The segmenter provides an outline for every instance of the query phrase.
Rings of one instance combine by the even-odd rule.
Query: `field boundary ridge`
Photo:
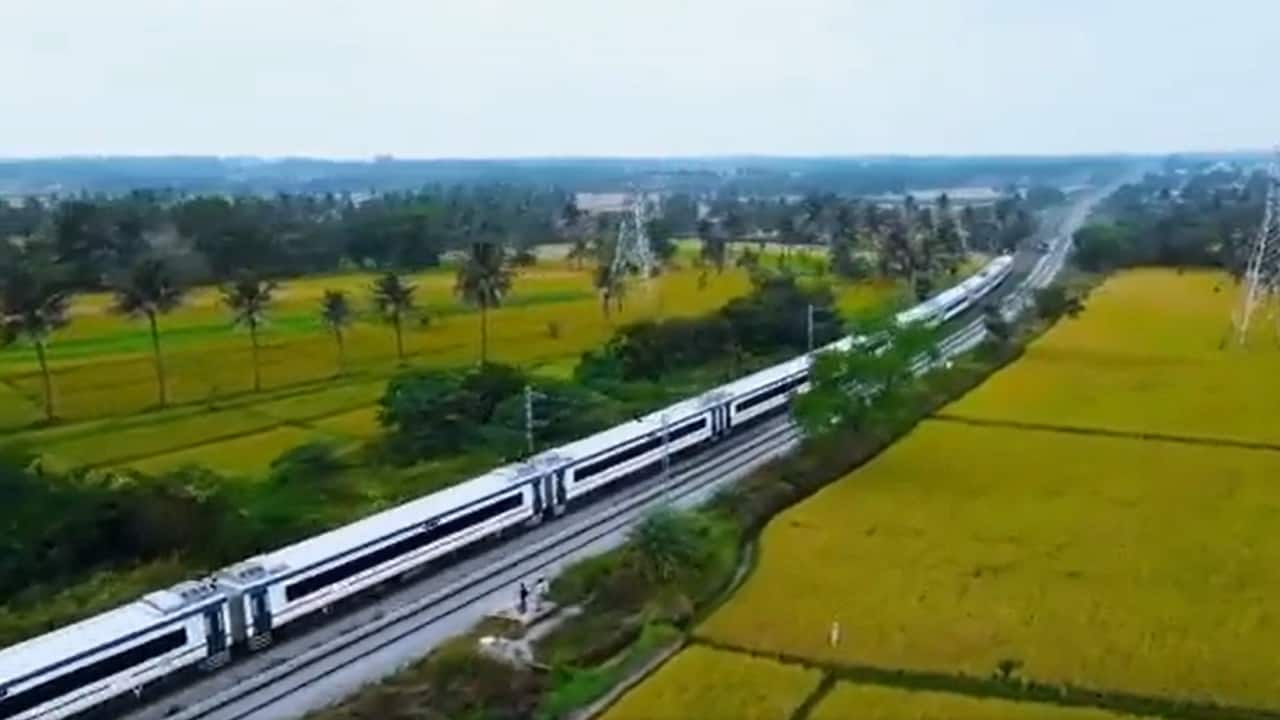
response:
[[[1079,708],[1091,708],[1131,715],[1163,718],[1167,720],[1280,720],[1280,709],[1221,704],[1211,701],[1141,694],[1118,690],[1100,690],[1067,683],[1048,683],[1020,676],[1001,678],[995,675],[984,677],[958,673],[822,661],[783,651],[759,650],[702,636],[695,631],[688,640],[689,645],[700,645],[716,650],[758,658],[820,671],[832,680],[912,691],[933,691],[984,699],[1000,699],[1018,702]]]
[[[1215,437],[1139,431],[1130,431],[1104,428],[1011,420],[1004,420],[977,418],[949,413],[935,413],[930,419],[974,426],[1013,429],[1041,432],[1159,442],[1271,452],[1280,452],[1280,443],[1274,443]]]

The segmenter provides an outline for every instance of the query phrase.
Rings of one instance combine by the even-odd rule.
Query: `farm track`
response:
[[[695,636],[689,644],[700,645],[717,650],[822,671],[826,676],[814,695],[822,694],[824,686],[829,690],[838,681],[919,691],[933,691],[984,699],[999,699],[1082,708],[1092,708],[1133,715],[1158,717],[1167,720],[1280,720],[1280,710],[1221,704],[1082,687],[1066,683],[1042,683],[1021,678],[1007,680],[954,673],[823,662],[785,652],[755,650],[728,643]],[[803,718],[822,698],[809,698],[793,717]]]
[[[1280,452],[1280,444],[1239,440],[1228,438],[1119,430],[1097,427],[1077,426],[1020,421],[983,419],[947,413],[937,413],[930,419],[982,427],[991,427],[1086,436],[1107,437],[1140,441],[1149,441],[1272,452]]]

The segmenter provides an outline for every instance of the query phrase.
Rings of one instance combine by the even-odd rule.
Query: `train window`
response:
[[[10,718],[30,709],[73,692],[83,687],[117,674],[186,645],[188,637],[185,629],[178,629],[80,668],[8,697],[0,693],[0,718]]]
[[[661,447],[663,443],[663,439],[660,433],[653,437],[583,466],[576,470],[574,476],[575,482],[581,481],[601,473],[613,467],[648,453]],[[673,442],[706,428],[706,417],[674,428],[669,428],[667,434],[667,442]]]
[[[287,600],[293,601],[306,596],[354,575],[383,564],[521,506],[524,502],[523,493],[514,493],[452,519],[442,522],[435,520],[424,523],[423,530],[371,552],[352,559],[287,586],[285,592]]]
[[[803,373],[770,389],[761,392],[737,403],[735,407],[737,411],[742,411],[756,406],[782,394],[787,393],[805,383],[808,379],[808,373]]]

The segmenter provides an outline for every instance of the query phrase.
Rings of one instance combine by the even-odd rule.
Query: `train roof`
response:
[[[423,522],[427,519],[483,499],[519,483],[529,473],[520,464],[510,464],[454,485],[403,503],[343,526],[254,557],[224,569],[219,573],[220,577],[242,587],[253,585],[301,570]]]
[[[208,606],[222,601],[223,597],[210,582],[185,582],[171,588],[151,593],[141,599],[0,650],[0,686],[58,663],[65,662],[84,653],[127,640],[133,636],[185,617]]]

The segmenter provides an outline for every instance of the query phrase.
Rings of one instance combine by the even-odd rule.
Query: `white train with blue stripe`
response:
[[[149,685],[187,671],[214,669],[230,660],[232,652],[250,652],[269,644],[275,635],[383,583],[428,570],[433,562],[458,551],[562,514],[584,498],[649,473],[762,420],[785,412],[793,395],[808,390],[810,355],[802,355],[650,414],[322,534],[234,565],[203,581],[186,583],[0,651],[0,720],[64,719],[139,693]],[[1002,255],[963,282],[896,316],[897,323],[940,324],[969,308],[1003,282],[1012,269],[1012,259]],[[846,349],[867,338],[845,337],[827,347]]]

